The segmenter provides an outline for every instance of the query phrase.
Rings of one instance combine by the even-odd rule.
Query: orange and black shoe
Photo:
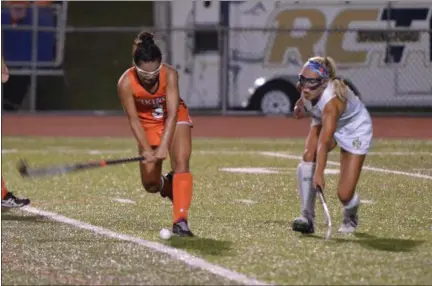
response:
[[[194,234],[190,231],[187,220],[183,219],[180,219],[180,220],[173,224],[173,226],[172,233],[181,237],[194,237]]]
[[[13,193],[9,192],[8,192],[5,197],[6,198],[2,199],[1,206],[3,208],[19,208],[27,205],[30,204],[30,200],[27,198],[18,198],[13,195]]]

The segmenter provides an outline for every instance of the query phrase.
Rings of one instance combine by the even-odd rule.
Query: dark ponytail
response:
[[[154,61],[162,62],[162,56],[160,48],[155,44],[154,37],[153,33],[147,32],[141,32],[137,37],[134,42],[134,48],[133,57],[135,65],[140,63],[138,62],[156,62]]]

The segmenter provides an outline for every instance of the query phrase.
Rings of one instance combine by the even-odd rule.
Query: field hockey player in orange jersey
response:
[[[178,74],[176,70],[170,66],[162,63],[162,56],[160,48],[155,44],[153,34],[143,31],[135,40],[133,46],[133,66],[125,71],[118,82],[118,93],[129,121],[130,127],[137,141],[139,152],[146,159],[140,163],[140,170],[142,183],[145,190],[150,193],[160,193],[162,197],[169,197],[173,203],[173,233],[180,236],[193,236],[188,225],[188,212],[192,201],[193,178],[189,168],[189,163],[192,149],[191,138],[192,122],[186,105],[179,95]],[[169,153],[172,171],[163,177],[162,172],[162,163]]]

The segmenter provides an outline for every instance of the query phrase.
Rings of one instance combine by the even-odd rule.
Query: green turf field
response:
[[[2,137],[2,173],[10,190],[20,196],[26,195],[32,199],[32,207],[123,234],[179,248],[210,263],[267,283],[282,284],[423,284],[432,284],[432,143],[424,141],[390,141],[376,140],[357,189],[364,203],[360,210],[360,225],[356,235],[341,235],[336,232],[341,220],[341,208],[335,193],[337,164],[330,164],[326,182],[326,194],[334,224],[332,241],[322,239],[326,229],[321,207],[318,202],[317,233],[313,236],[302,236],[290,230],[290,221],[299,214],[299,199],[297,194],[295,169],[302,151],[303,142],[299,140],[225,140],[205,139],[195,140],[191,166],[194,174],[194,199],[191,210],[190,227],[199,238],[164,241],[159,238],[159,229],[171,226],[171,207],[168,200],[145,192],[141,186],[137,163],[82,172],[60,177],[25,180],[20,177],[15,168],[18,159],[24,157],[31,166],[39,166],[136,155],[136,148],[133,139],[28,138]],[[106,236],[21,210],[2,212],[2,284],[190,284],[239,284],[238,280],[232,281],[230,275],[214,274],[207,270],[194,268],[179,260],[136,243]],[[328,157],[333,162],[338,162],[338,150]],[[165,162],[166,172],[170,162]],[[232,173],[238,171],[249,173]]]

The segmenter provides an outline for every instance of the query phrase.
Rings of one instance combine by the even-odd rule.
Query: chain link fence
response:
[[[311,56],[330,56],[336,61],[339,75],[350,80],[361,92],[363,100],[369,108],[380,107],[389,108],[432,107],[432,57],[431,18],[432,4],[385,8],[387,4],[371,4],[353,8],[349,6],[329,6],[328,15],[310,5],[280,6],[272,7],[273,11],[259,1],[269,13],[264,17],[255,11],[261,7],[249,3],[239,4],[231,12],[230,24],[199,25],[185,21],[185,25],[161,29],[152,27],[126,26],[82,27],[67,25],[52,28],[58,36],[64,34],[64,50],[56,52],[65,55],[55,75],[35,64],[29,64],[35,69],[25,74],[38,82],[29,87],[27,101],[15,109],[42,110],[101,110],[122,111],[116,92],[116,85],[120,76],[131,64],[132,39],[142,30],[149,30],[155,33],[166,62],[178,70],[180,77],[180,93],[190,107],[197,110],[216,110],[224,113],[246,111],[270,113],[279,112],[289,112],[299,95],[295,89],[298,74],[304,62]],[[11,62],[12,76],[20,75],[21,69]],[[34,32],[35,25],[19,28]],[[2,25],[3,32],[17,27]],[[37,31],[50,30],[45,27],[37,27]],[[249,5],[245,9],[240,5]],[[367,20],[364,24],[361,19]]]

